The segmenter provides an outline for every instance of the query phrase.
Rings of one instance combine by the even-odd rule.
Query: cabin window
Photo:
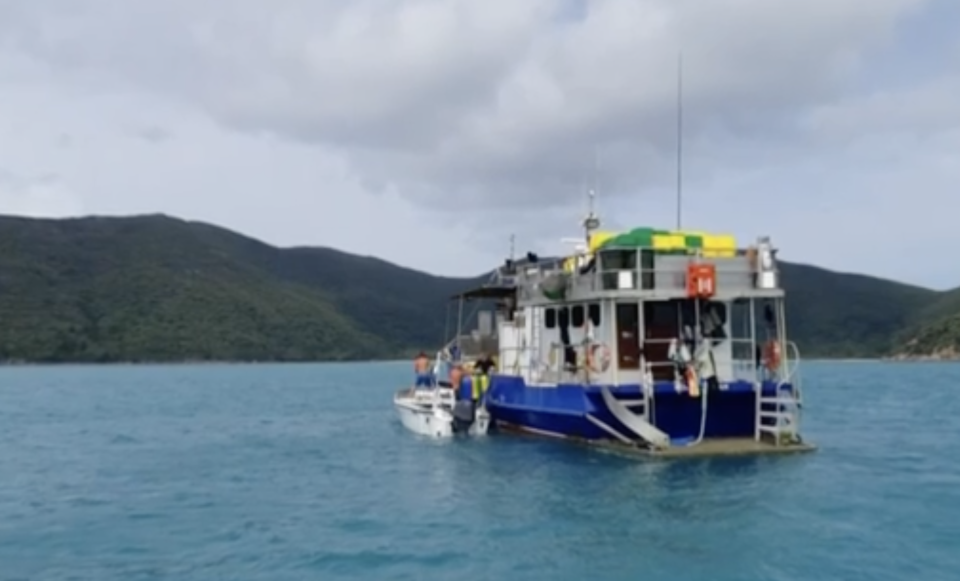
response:
[[[619,275],[619,271],[634,271],[637,267],[637,250],[608,250],[600,253],[601,286],[603,290],[614,290],[618,288]]]
[[[558,309],[558,325],[562,328],[568,328],[570,324],[570,313],[568,307],[563,307]]]
[[[556,310],[552,308],[546,308],[545,311],[544,324],[547,329],[552,329],[556,327]]]
[[[667,337],[676,337],[681,325],[681,321],[683,318],[680,301],[656,301],[656,302],[644,302],[644,319],[645,325],[648,330],[659,329],[656,335]]]
[[[655,271],[655,260],[653,251],[649,250],[641,250],[640,255],[641,283],[641,288],[645,290],[651,290],[656,288]]]
[[[637,303],[617,303],[616,308],[616,335],[618,359],[618,368],[622,370],[640,370],[640,318],[640,311]]]
[[[634,270],[637,266],[637,250],[608,250],[600,253],[600,263],[602,270],[606,271],[615,270]]]
[[[571,311],[572,325],[575,328],[583,328],[585,320],[585,316],[584,307],[581,305],[577,305],[572,307]]]
[[[599,304],[590,304],[588,308],[589,319],[594,327],[599,327],[601,324],[601,309]]]

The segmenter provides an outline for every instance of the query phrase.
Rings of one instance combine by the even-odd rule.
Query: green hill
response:
[[[897,344],[892,354],[898,358],[917,358],[960,359],[960,288],[940,294],[918,312],[912,323],[907,325],[897,336]]]
[[[873,357],[885,355],[896,349],[904,328],[916,321],[919,312],[938,299],[939,293],[928,289],[857,274],[840,273],[805,265],[781,263],[782,283],[788,293],[787,306],[787,333],[796,340],[802,349],[802,354],[840,358]]]
[[[0,360],[29,361],[265,360],[363,359],[395,356],[415,346],[435,346],[443,338],[443,299],[470,283],[466,280],[435,277],[370,258],[319,248],[279,249],[214,226],[155,215],[126,218],[92,218],[51,220],[0,217]]]
[[[478,283],[481,279],[443,278],[404,268],[370,257],[357,256],[327,248],[277,248],[215,226],[157,215],[120,218],[97,217],[56,220],[0,217],[0,360],[49,362],[90,361],[278,360],[285,361],[367,359],[408,355],[411,350],[436,347],[444,337],[446,297]],[[960,337],[960,292],[954,295],[859,275],[837,273],[813,267],[784,263],[783,281],[789,293],[788,330],[807,356],[862,357],[899,352],[913,338],[918,352]]]

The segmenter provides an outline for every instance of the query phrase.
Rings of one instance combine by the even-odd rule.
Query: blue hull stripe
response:
[[[491,378],[487,399],[487,406],[494,420],[518,427],[561,434],[565,436],[592,440],[611,439],[611,435],[586,418],[588,413],[625,435],[633,437],[632,433],[607,410],[601,396],[600,387],[595,385],[561,384],[554,386],[528,386],[521,377],[498,375]],[[739,380],[707,393],[707,413],[704,437],[751,437],[755,434],[756,412],[756,401],[753,383]],[[661,382],[654,385],[654,393],[651,405],[651,423],[664,432],[676,443],[687,442],[700,434],[702,399],[689,396],[686,392],[677,392],[673,382]],[[642,393],[640,384],[610,386],[611,393],[620,400],[638,400]],[[774,397],[778,383],[769,381],[762,384],[763,397]],[[792,385],[784,384],[779,389],[792,390]],[[764,404],[764,410],[773,410],[773,404]],[[634,411],[641,412],[643,408],[638,406]]]

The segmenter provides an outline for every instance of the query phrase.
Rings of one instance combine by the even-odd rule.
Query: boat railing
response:
[[[733,381],[756,381],[758,376],[758,367],[755,355],[755,342],[750,338],[729,337],[721,340],[719,344],[707,347],[703,338],[695,344],[695,351],[690,354],[692,360],[699,359],[702,363],[706,361],[707,353],[712,352],[718,380],[722,383],[727,383]],[[642,349],[643,358],[651,372],[661,368],[671,368],[676,366],[675,362],[671,360],[666,352],[656,359],[651,359],[650,350]],[[648,338],[644,340],[644,345],[666,347],[676,339],[670,338]]]
[[[802,383],[800,371],[801,356],[798,345],[792,341],[787,341],[786,346],[786,356],[784,359],[784,370],[782,383],[789,383],[792,387],[798,400],[801,400],[802,388]]]
[[[495,335],[478,335],[471,333],[461,335],[450,340],[441,350],[450,354],[452,347],[459,347],[460,351],[460,359],[466,359],[476,358],[486,354],[496,354],[499,350],[499,338]]]
[[[715,288],[730,292],[746,292],[776,288],[777,277],[767,278],[758,276],[759,271],[744,249],[724,253],[694,249],[684,252],[666,252],[649,247],[601,249],[592,256],[580,255],[565,259],[525,265],[518,273],[517,280],[521,288],[529,288],[536,282],[553,277],[563,277],[568,289],[581,292],[600,293],[631,291],[673,293],[681,294],[686,291],[688,271],[691,260],[709,263],[715,267]],[[584,268],[592,261],[592,267]]]
[[[788,341],[785,348],[786,352],[781,364],[779,381],[772,396],[760,395],[757,399],[757,419],[756,436],[759,440],[761,434],[765,433],[773,437],[775,444],[780,446],[785,440],[792,441],[798,437],[800,429],[802,398],[802,392],[799,368],[801,358],[799,348],[795,342]],[[763,424],[762,419],[773,420],[772,424]]]
[[[586,384],[609,384],[616,364],[615,354],[611,353],[610,369],[603,371],[590,369],[587,365],[587,350],[595,343],[575,342],[566,347],[562,342],[554,341],[546,344],[542,358],[538,347],[529,345],[503,347],[499,348],[500,372],[527,376],[538,382],[551,382],[576,381]],[[723,341],[730,344],[729,350],[716,345],[712,347],[718,380],[723,383],[734,381],[757,381],[759,372],[755,356],[755,344],[751,338],[728,338]],[[672,370],[677,364],[668,358],[665,349],[662,357],[651,359],[643,353],[650,353],[642,347],[641,357],[650,371],[659,381],[674,380],[674,374],[670,372],[668,380],[660,369],[668,368]],[[648,338],[643,343],[652,347],[667,347],[675,339],[665,338]],[[567,347],[574,350],[575,364],[571,367],[566,364],[564,354]],[[638,360],[636,368],[619,371],[642,371]],[[701,351],[698,355],[704,362],[705,352]]]

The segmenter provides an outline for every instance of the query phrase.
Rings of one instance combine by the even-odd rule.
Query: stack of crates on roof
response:
[[[735,237],[730,235],[717,235],[696,231],[677,231],[663,230],[647,227],[639,227],[623,233],[611,235],[606,232],[594,249],[591,243],[591,251],[616,248],[638,248],[653,249],[656,254],[691,254],[699,250],[704,257],[735,257],[737,248]]]

